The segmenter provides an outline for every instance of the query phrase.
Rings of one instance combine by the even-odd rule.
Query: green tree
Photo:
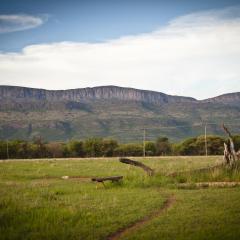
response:
[[[130,144],[120,144],[115,150],[115,155],[118,156],[142,156],[143,154],[143,148],[142,144],[132,143],[128,143]]]
[[[84,151],[85,151],[87,156],[90,157],[100,157],[104,155],[103,148],[102,139],[100,138],[89,138],[91,139],[87,139],[84,143]]]
[[[64,147],[65,147],[63,143],[53,142],[46,144],[46,148],[48,153],[48,157],[59,158],[65,157],[64,156]]]
[[[72,140],[71,141],[67,143],[66,147],[64,152],[66,156],[71,157],[83,157],[85,156],[84,145],[82,141]]]
[[[240,135],[234,135],[233,138],[234,143],[235,147],[236,152],[237,151],[240,150]]]
[[[35,157],[39,158],[43,158],[47,157],[47,152],[46,145],[45,145],[41,136],[38,136],[34,138],[33,144],[36,146],[35,151],[36,156]]]
[[[174,154],[179,155],[198,155],[198,153],[196,143],[196,139],[198,138],[189,138],[185,140],[184,141],[174,145]]]
[[[170,145],[169,141],[167,137],[159,137],[156,141],[156,154],[159,155],[169,155],[171,152],[171,143]]]
[[[7,145],[6,141],[0,141],[0,159],[7,159]]]
[[[179,155],[205,155],[206,153],[205,140],[205,136],[198,136],[200,137],[189,138],[180,143],[176,144],[173,145],[173,150],[174,154]],[[223,154],[223,148],[224,138],[217,136],[209,135],[211,136],[207,136],[207,146],[208,154],[211,155],[216,155]]]
[[[103,156],[108,157],[112,157],[114,154],[115,150],[118,146],[118,142],[116,140],[110,139],[104,139],[102,142],[102,146]]]
[[[223,150],[224,140],[222,137],[210,135],[211,136],[207,136],[207,145],[208,155],[219,155],[223,154]],[[205,136],[199,136],[196,140],[197,155],[205,155],[206,153],[205,140]]]
[[[146,141],[145,146],[146,156],[155,156],[157,151],[156,148],[156,144],[153,142],[149,142],[151,141],[147,142]]]

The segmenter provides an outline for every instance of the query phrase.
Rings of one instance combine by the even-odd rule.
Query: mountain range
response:
[[[37,136],[49,141],[65,141],[71,139],[84,139],[90,137],[109,137],[117,139],[123,142],[137,142],[142,141],[144,128],[146,135],[146,140],[153,140],[159,136],[168,136],[171,140],[176,141],[192,136],[200,135],[204,133],[204,125],[207,124],[207,133],[222,135],[221,125],[223,122],[229,125],[231,129],[234,133],[238,133],[238,120],[240,116],[240,92],[226,94],[216,97],[203,100],[199,100],[189,97],[177,96],[169,95],[159,92],[112,86],[105,86],[99,87],[64,90],[49,90],[12,86],[0,86],[0,139],[25,139],[30,140]]]

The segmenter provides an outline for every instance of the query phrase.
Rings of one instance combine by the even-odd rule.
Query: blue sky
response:
[[[62,89],[111,85],[115,85],[160,91],[170,94],[191,96],[201,99],[229,92],[240,91],[239,83],[240,75],[239,65],[240,57],[240,0],[210,0],[206,1],[180,0],[159,1],[155,0],[136,1],[132,0],[87,0],[83,1],[71,0],[66,1],[54,0],[1,0],[0,9],[0,85],[13,85],[52,89]]]
[[[150,32],[162,26],[175,17],[197,11],[221,8],[238,4],[240,0],[204,0],[200,1],[190,0],[144,0],[146,1],[138,0],[1,0],[0,9],[0,14],[24,14],[47,18],[47,20],[41,26],[25,31],[19,31],[0,35],[0,51],[19,51],[24,47],[31,44],[46,43],[64,41],[97,42],[118,38],[122,36]]]

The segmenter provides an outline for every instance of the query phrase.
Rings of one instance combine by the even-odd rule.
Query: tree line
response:
[[[5,141],[0,141],[0,159],[21,159],[44,158],[53,158],[98,157],[143,156],[144,148],[142,143],[120,143],[116,140],[112,139],[94,138],[90,138],[83,141],[77,140],[72,140],[68,142],[44,142],[41,138],[37,138],[32,141],[17,140]],[[193,155],[205,155],[205,140],[204,136],[199,136],[190,138],[178,143],[171,143],[167,137],[160,137],[155,140],[157,141],[149,141],[145,142],[145,155],[148,156]],[[222,137],[210,135],[212,136],[207,136],[207,149],[208,155],[223,155],[223,144],[226,139]],[[237,148],[240,148],[240,134],[232,137]]]

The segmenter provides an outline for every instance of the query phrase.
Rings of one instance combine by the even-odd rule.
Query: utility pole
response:
[[[146,131],[147,130],[143,129],[143,157],[147,156],[146,155],[145,145],[146,139]]]
[[[207,139],[207,126],[205,122],[205,152],[206,156],[208,156],[208,152]]]
[[[9,153],[8,142],[8,138],[7,140],[7,159],[9,159]]]

